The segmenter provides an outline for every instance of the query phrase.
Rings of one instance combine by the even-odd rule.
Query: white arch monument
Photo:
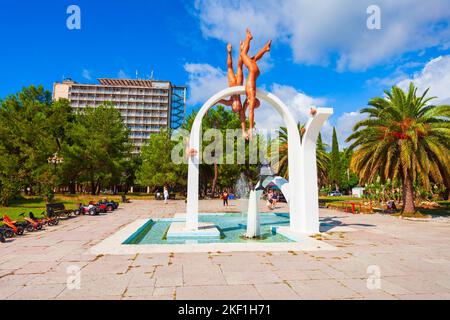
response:
[[[333,109],[327,108],[319,108],[315,116],[308,120],[302,142],[296,121],[285,104],[273,94],[258,90],[257,98],[266,102],[276,109],[281,116],[288,131],[289,187],[290,199],[289,203],[290,215],[290,230],[295,233],[314,234],[319,232],[318,184],[317,179],[316,150],[316,141],[321,128],[324,123],[333,113]],[[199,231],[198,214],[199,171],[201,123],[207,111],[221,100],[233,95],[245,95],[245,87],[238,86],[225,89],[216,94],[207,101],[198,112],[193,124],[190,137],[190,148],[197,150],[197,154],[189,158],[188,171],[188,182],[187,207],[185,232],[195,232]]]

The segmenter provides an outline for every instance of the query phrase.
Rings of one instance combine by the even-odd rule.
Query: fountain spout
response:
[[[247,223],[247,230],[245,234],[245,238],[258,238],[261,234],[260,227],[260,223],[258,211],[258,200],[262,192],[263,191],[259,191],[251,190],[248,204]]]
[[[247,223],[247,230],[244,237],[251,238],[256,238],[261,236],[260,227],[259,210],[258,206],[261,196],[267,185],[267,181],[271,179],[274,175],[269,163],[265,161],[261,164],[260,173],[260,178],[255,190],[251,190],[248,204]]]

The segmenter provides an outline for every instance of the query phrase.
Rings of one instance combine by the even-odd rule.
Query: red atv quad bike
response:
[[[26,229],[28,232],[39,231],[37,230],[42,230],[43,226],[43,224],[28,217],[25,217],[25,213],[22,213],[18,216],[21,216],[25,221],[26,225]]]
[[[4,224],[4,225],[11,226],[11,227],[14,226],[18,229],[18,233],[15,234],[21,235],[21,231],[26,230],[27,223],[24,221],[14,221],[7,216],[8,215],[3,215],[3,219],[2,217],[1,219]],[[23,235],[23,232],[22,233]]]
[[[111,211],[115,210],[108,204],[103,202],[104,201],[99,201],[96,205],[100,210],[101,213],[113,212]]]
[[[0,218],[0,221],[3,222],[3,227],[2,225],[3,231],[3,235],[4,233],[5,238],[11,238],[15,235],[23,235],[25,230],[24,226],[19,224],[18,225],[16,221],[12,221],[6,216],[2,217],[4,218]]]
[[[43,218],[36,218],[32,211],[29,214],[29,218],[37,222],[43,224],[41,225],[55,226],[59,224],[59,218],[49,218],[44,211],[42,214]]]
[[[117,209],[118,209],[119,205],[120,204],[114,201],[108,201],[108,199],[104,199],[100,201],[99,200],[98,205],[105,205],[106,207],[107,212],[111,212]]]
[[[0,243],[5,243],[6,241],[4,233],[4,228],[2,227],[0,227]]]
[[[90,201],[92,202],[88,202],[90,203],[88,204],[96,207],[98,212],[101,213],[107,213],[107,205],[105,204],[100,203],[100,202],[96,204],[94,201]]]
[[[99,208],[94,205],[90,204],[91,205],[86,206],[80,203],[79,208],[80,209],[75,210],[75,214],[78,215],[99,215]]]

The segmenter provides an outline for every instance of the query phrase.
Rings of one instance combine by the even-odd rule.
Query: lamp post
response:
[[[260,185],[254,190],[257,191],[263,191],[265,190],[265,186],[263,186],[264,181],[269,177],[273,177],[274,175],[274,173],[269,163],[265,158],[261,163],[260,171],[259,175],[260,177],[258,185]]]
[[[57,153],[56,152],[53,156],[48,158],[48,162],[49,164],[53,164],[55,169],[56,169],[56,166],[63,163],[64,162],[64,158],[63,157],[59,157]]]
[[[64,158],[58,156],[58,153],[55,153],[53,156],[48,158],[48,163],[51,165],[53,165],[54,173],[55,174],[56,174],[56,170],[57,166],[63,163],[64,162]]]

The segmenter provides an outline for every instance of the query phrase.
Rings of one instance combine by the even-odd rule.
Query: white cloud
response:
[[[317,107],[326,107],[327,100],[323,98],[317,98],[309,96],[304,93],[299,91],[292,87],[277,84],[273,84],[269,91],[281,99],[288,107],[296,120],[305,123],[310,117],[310,109],[312,106]],[[349,145],[345,140],[353,131],[354,125],[366,117],[358,111],[352,112],[344,113],[338,117],[332,116],[323,126],[321,130],[323,141],[331,146],[333,126],[335,126],[339,142],[341,149]],[[272,107],[263,104],[263,106],[255,112],[256,125],[260,128],[271,129],[275,129],[284,125],[282,118]]]
[[[214,67],[208,64],[201,64],[189,63],[184,65],[184,69],[188,74],[188,81],[189,93],[188,104],[194,105],[203,104],[213,95],[228,86],[227,75],[222,69]]]
[[[213,95],[228,86],[225,71],[207,64],[196,64],[188,63],[184,67],[189,76],[188,85],[190,89],[190,95],[188,103],[192,105],[201,105]],[[304,123],[310,118],[310,107],[325,107],[327,102],[325,98],[309,96],[305,93],[298,90],[294,87],[275,83],[270,86],[267,90],[282,100],[290,110],[296,121]],[[345,140],[350,134],[354,125],[359,121],[365,117],[358,112],[349,112],[341,115],[336,120],[331,119],[325,123],[322,129],[323,138],[326,143],[331,144],[332,130],[335,124],[340,145],[343,148],[348,145]],[[273,130],[285,125],[281,117],[274,108],[263,102],[261,107],[255,110],[255,117],[256,127],[262,129]]]
[[[228,86],[227,75],[222,69],[214,67],[208,64],[197,64],[189,63],[184,66],[185,71],[188,72],[188,84],[190,95],[188,99],[188,104],[193,105],[200,105],[207,101],[212,96]],[[289,108],[297,121],[305,122],[307,120],[311,106],[323,106],[326,99],[311,97],[303,93],[292,87],[278,84],[273,84],[268,91],[270,91],[282,100]],[[283,124],[281,116],[272,108],[263,103],[255,114],[255,120],[258,126],[269,129],[278,127]]]
[[[450,104],[450,55],[445,56],[441,56],[430,61],[425,66],[421,71],[415,74],[410,78],[403,80],[398,83],[399,87],[405,90],[407,89],[411,81],[417,86],[420,94],[430,87],[429,96],[435,96],[438,98],[431,103]]]
[[[450,22],[450,6],[448,0],[411,1],[373,0],[346,1],[338,0],[326,0],[318,1],[296,0],[275,1],[269,0],[250,1],[240,0],[231,1],[223,0],[196,0],[195,5],[202,32],[205,37],[214,38],[237,45],[244,37],[246,27],[250,27],[255,37],[255,47],[259,47],[269,38],[273,39],[275,45],[281,43],[289,45],[295,62],[318,65],[327,65],[333,62],[333,57],[337,57],[335,62],[338,70],[362,70],[398,57],[407,52],[417,51],[436,46],[445,47],[450,37],[450,28],[444,26]],[[382,30],[369,30],[366,25],[368,15],[366,11],[368,6],[375,4],[381,8]]]
[[[424,67],[424,63],[416,62],[410,62],[397,66],[393,72],[387,76],[383,77],[377,77],[366,80],[366,86],[371,87],[376,86],[384,89],[389,88],[404,80],[408,78],[412,68]]]
[[[82,73],[82,77],[85,79],[90,81],[91,79],[92,81],[92,76],[90,71],[87,69],[83,69]]]
[[[123,69],[120,69],[117,76],[118,78],[125,79],[129,78],[129,77]]]
[[[308,120],[311,106],[315,106],[319,107],[325,104],[326,100],[322,98],[316,98],[309,96],[304,93],[299,91],[293,87],[274,83],[268,91],[269,91],[282,100],[290,110],[296,121],[304,123]],[[257,127],[267,129],[276,129],[281,126],[285,126],[281,116],[277,113],[275,109],[263,102],[262,106],[255,111],[255,119]]]
[[[345,142],[348,136],[353,133],[353,128],[356,124],[358,122],[368,117],[366,116],[368,115],[362,114],[358,111],[353,111],[355,112],[350,112],[342,114],[336,121],[336,131],[339,143],[341,149],[348,146],[350,144]],[[331,141],[331,132],[327,141]]]

